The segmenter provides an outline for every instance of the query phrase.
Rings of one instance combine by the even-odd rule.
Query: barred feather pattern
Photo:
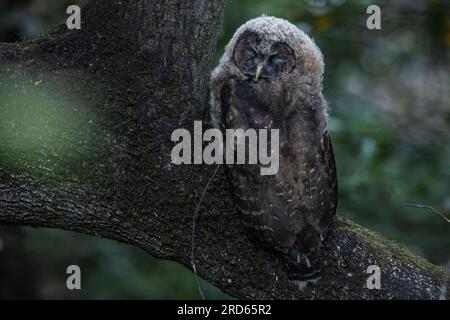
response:
[[[264,246],[281,255],[293,279],[300,280],[317,277],[320,272],[320,247],[335,213],[337,201],[337,187],[335,163],[330,138],[320,120],[320,105],[326,102],[319,95],[309,104],[305,102],[284,118],[273,117],[264,102],[260,101],[251,82],[243,82],[230,78],[221,91],[222,129],[279,129],[280,137],[280,167],[277,174],[270,176],[260,176],[260,165],[230,165],[228,170],[232,188],[243,223],[248,229],[253,238],[258,239]]]

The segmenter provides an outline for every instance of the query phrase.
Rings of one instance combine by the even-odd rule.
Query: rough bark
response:
[[[171,164],[170,153],[173,144],[170,140],[172,131],[177,128],[192,128],[194,119],[208,123],[208,91],[207,84],[223,8],[222,1],[197,0],[135,1],[100,0],[88,3],[82,11],[82,30],[67,30],[64,24],[38,41],[13,44],[0,44],[0,89],[7,93],[10,102],[27,96],[32,99],[40,92],[47,92],[43,99],[50,99],[52,105],[37,111],[38,117],[50,112],[44,124],[51,120],[58,129],[55,135],[33,130],[33,136],[5,120],[1,122],[0,161],[0,223],[65,229],[117,240],[139,247],[156,257],[175,260],[190,268],[192,216],[204,188],[214,169],[214,166],[188,165],[176,166]],[[343,219],[337,219],[325,243],[324,254],[325,273],[319,285],[302,293],[289,281],[281,263],[274,255],[248,240],[238,218],[223,168],[220,168],[204,198],[197,223],[196,238],[196,261],[198,274],[232,296],[243,298],[294,299],[299,298],[356,299],[408,298],[417,299],[436,299],[443,277],[442,269],[434,266],[372,232]],[[380,266],[382,271],[382,290],[366,289],[366,267],[373,264]],[[12,112],[7,102],[1,106],[0,113]],[[3,114],[4,120],[15,116]],[[37,112],[30,114],[31,122]]]

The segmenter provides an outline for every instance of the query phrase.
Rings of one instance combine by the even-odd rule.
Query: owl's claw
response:
[[[309,285],[316,286],[321,278],[321,276],[319,276],[319,277],[311,279],[305,280],[299,281],[301,280],[295,280],[294,282],[297,287],[298,290],[302,292],[304,292],[304,291]]]
[[[301,253],[297,253],[297,264],[306,264],[307,269],[308,268],[311,268],[311,264],[310,261],[307,256]]]

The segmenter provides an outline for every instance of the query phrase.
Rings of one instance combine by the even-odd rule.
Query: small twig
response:
[[[443,214],[432,207],[427,205],[423,205],[415,204],[404,203],[405,206],[412,207],[428,209],[432,211],[440,216],[448,223],[450,223],[450,219],[448,218]]]
[[[448,283],[449,279],[450,267],[450,256],[449,259],[445,267],[444,268],[444,273],[443,282],[440,291],[441,291],[440,295],[439,300],[446,300],[447,298]],[[414,204],[404,203],[405,206],[426,209],[430,210],[435,213],[441,217],[448,223],[450,223],[450,219],[440,212],[432,207],[427,205]]]
[[[205,296],[202,289],[200,285],[199,278],[197,272],[195,261],[195,236],[196,222],[201,205],[207,190],[210,184],[217,172],[219,168],[219,165],[217,165],[213,173],[210,177],[206,185],[200,198],[194,213],[193,215],[192,228],[192,233],[191,240],[192,238],[191,249],[191,263],[197,287],[201,296],[203,300],[205,300]]]

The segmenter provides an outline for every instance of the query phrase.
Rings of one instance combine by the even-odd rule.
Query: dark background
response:
[[[236,28],[248,19],[264,14],[285,18],[296,24],[314,38],[324,53],[326,65],[324,91],[332,110],[329,124],[337,160],[340,195],[338,213],[382,234],[436,264],[444,264],[450,253],[450,226],[442,218],[428,210],[403,206],[405,202],[430,205],[445,214],[450,211],[449,181],[450,139],[450,1],[400,0],[380,1],[320,0],[243,0],[225,0],[225,15],[216,57],[216,62]],[[169,298],[200,298],[192,273],[176,262],[156,260],[139,249],[116,242],[59,230],[0,227],[0,298]],[[11,42],[35,39],[66,19],[65,9],[71,4],[81,4],[85,1],[6,0],[0,2],[0,42]],[[66,290],[66,267],[72,264],[80,265],[82,272],[82,290]],[[382,30],[368,30],[366,26],[366,7],[372,3],[381,6]],[[203,280],[202,285],[208,298],[224,298],[228,297]]]

